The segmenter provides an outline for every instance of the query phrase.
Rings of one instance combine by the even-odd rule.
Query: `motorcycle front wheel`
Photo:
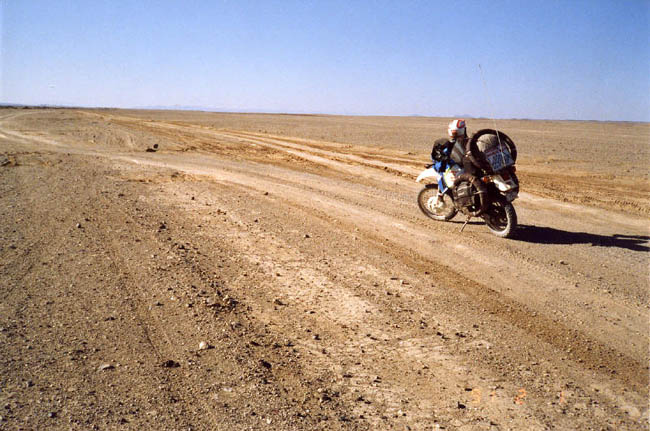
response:
[[[496,201],[491,203],[486,213],[482,216],[491,232],[495,235],[502,238],[510,238],[514,232],[517,225],[517,216],[514,207],[510,202]]]
[[[419,192],[417,200],[419,208],[427,216],[435,220],[442,221],[446,221],[450,220],[455,216],[457,212],[452,199],[448,194],[443,194],[438,199],[438,188],[437,184],[431,184],[426,186]]]

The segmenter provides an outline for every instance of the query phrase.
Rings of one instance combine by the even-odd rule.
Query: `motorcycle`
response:
[[[468,143],[468,162],[461,166],[462,160],[456,160],[442,172],[438,172],[432,163],[415,179],[418,183],[424,180],[433,181],[425,186],[418,194],[418,206],[425,215],[435,220],[448,221],[454,218],[458,212],[467,216],[463,229],[472,217],[481,217],[491,232],[499,237],[508,238],[512,236],[517,226],[517,215],[512,202],[518,197],[519,185],[515,165],[517,154],[515,145],[509,137],[503,133],[492,129],[482,129],[475,133]],[[442,192],[438,184],[442,178]]]

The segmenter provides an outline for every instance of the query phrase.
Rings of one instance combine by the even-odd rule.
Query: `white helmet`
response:
[[[448,127],[448,134],[451,139],[454,139],[458,137],[462,137],[466,136],[466,127],[465,120],[461,119],[458,119],[451,122]]]

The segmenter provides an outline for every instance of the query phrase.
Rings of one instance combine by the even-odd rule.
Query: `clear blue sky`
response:
[[[0,0],[1,28],[0,102],[11,103],[130,107],[183,105],[233,111],[450,116],[459,115],[534,118],[650,121],[650,0],[586,1],[326,1],[234,1]],[[477,64],[482,64],[488,91],[487,95]]]

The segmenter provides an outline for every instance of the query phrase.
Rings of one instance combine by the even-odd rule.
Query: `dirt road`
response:
[[[650,246],[647,164],[648,126],[635,124],[626,140],[642,143],[633,162],[626,155],[610,156],[610,165],[634,167],[618,177],[597,163],[607,157],[607,145],[594,146],[578,160],[557,152],[559,140],[542,149],[533,146],[534,136],[562,128],[563,124],[510,122],[503,127],[523,148],[520,164],[523,193],[515,203],[521,225],[515,240],[497,239],[477,220],[459,232],[462,221],[434,222],[421,215],[414,200],[420,186],[414,182],[430,148],[381,143],[370,138],[380,127],[355,118],[291,118],[199,113],[157,113],[133,111],[0,109],[0,427],[8,429],[473,429],[648,429],[648,253]],[[555,151],[557,166],[539,167],[543,151]],[[303,122],[311,128],[292,128],[290,121]],[[335,138],[327,134],[329,129],[342,130]]]

